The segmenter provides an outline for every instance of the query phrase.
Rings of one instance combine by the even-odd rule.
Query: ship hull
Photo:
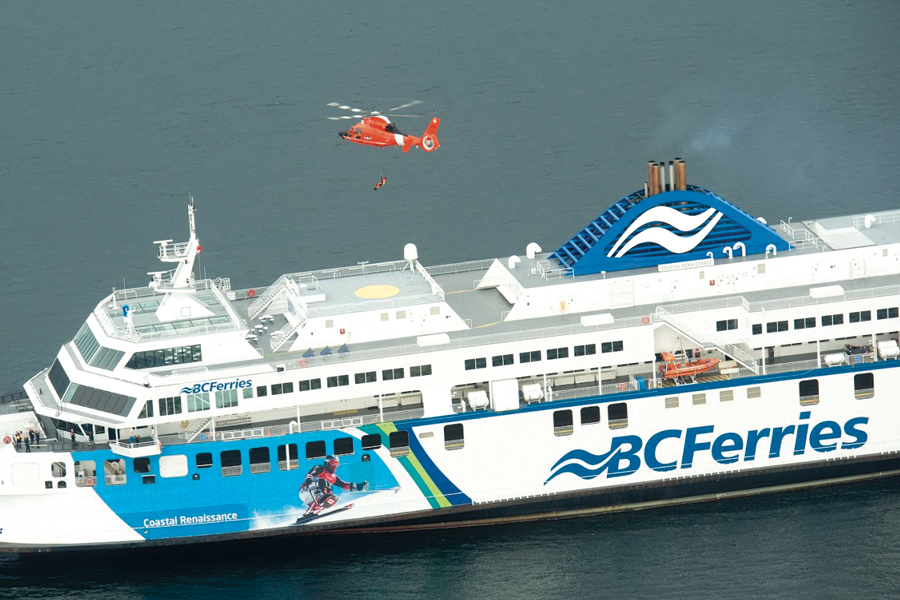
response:
[[[2,524],[0,551],[33,552],[151,547],[283,536],[412,531],[576,517],[777,492],[900,475],[900,458],[895,425],[900,417],[893,390],[900,388],[900,361],[886,362],[784,374],[546,403],[503,413],[482,412],[238,441],[198,443],[161,448],[161,456],[145,463],[150,474],[135,471],[137,460],[121,475],[110,475],[109,465],[122,460],[108,449],[24,455],[8,448],[0,452],[0,479],[16,483],[15,464],[37,464],[36,469],[64,466],[65,476],[48,478],[45,489],[18,494],[8,484],[0,492],[1,514],[18,514],[18,520]],[[301,519],[309,505],[300,486],[319,469],[321,458],[302,456],[318,444],[337,448],[342,440],[354,443],[354,451],[342,457],[337,474],[350,484],[334,488],[336,506],[313,519]],[[622,403],[629,407],[628,420],[554,427],[560,413],[588,414],[593,409],[617,414]],[[285,461],[225,466],[225,455],[282,457],[286,450],[299,459],[285,466]],[[811,377],[820,382],[823,396],[808,406],[798,395],[799,384],[807,385]],[[730,397],[730,401],[670,408],[675,393],[694,401]],[[101,469],[101,481],[72,480],[72,474],[87,468]],[[871,378],[873,389],[853,392],[853,383]],[[447,432],[463,424],[464,440],[446,438]],[[367,449],[361,440],[379,436],[382,445]],[[390,447],[397,434],[407,440],[403,448]],[[174,462],[187,467],[174,473],[164,469]]]
[[[418,515],[401,515],[334,524],[309,526],[299,530],[286,529],[120,543],[102,543],[86,545],[16,545],[0,544],[0,552],[23,554],[81,551],[100,552],[125,549],[133,550],[243,540],[305,536],[394,533],[490,526],[547,520],[593,517],[607,514],[733,499],[757,495],[782,493],[896,477],[900,474],[900,453],[885,456],[822,462],[818,464],[767,469],[750,474],[733,473],[715,476],[693,477],[677,483],[653,483],[632,485],[561,495],[548,499],[526,498],[504,502],[494,506],[467,506],[424,512]]]

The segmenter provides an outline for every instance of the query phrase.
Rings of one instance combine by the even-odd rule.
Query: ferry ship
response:
[[[889,476],[900,473],[898,330],[900,319],[900,211],[767,225],[705,188],[687,184],[685,161],[649,162],[644,187],[613,203],[552,253],[525,239],[517,255],[426,268],[410,243],[399,261],[285,274],[266,287],[232,289],[229,279],[195,279],[193,265],[201,249],[191,200],[188,242],[156,241],[162,270],[151,273],[148,287],[115,290],[101,301],[47,367],[0,405],[0,550],[19,553],[159,546],[272,536],[443,528],[589,515]]]

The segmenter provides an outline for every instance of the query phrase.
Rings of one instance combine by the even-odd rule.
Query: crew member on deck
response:
[[[382,186],[386,184],[386,177],[382,176],[379,182],[375,184],[374,191],[378,191]]]

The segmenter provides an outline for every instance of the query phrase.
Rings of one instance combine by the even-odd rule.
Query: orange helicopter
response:
[[[327,117],[331,120],[362,119],[347,130],[338,132],[341,138],[361,145],[381,147],[398,146],[402,147],[403,152],[407,152],[413,147],[421,147],[424,152],[432,152],[440,147],[440,143],[436,134],[440,123],[440,118],[433,117],[422,136],[418,137],[402,133],[388,116],[395,116],[406,117],[420,115],[402,115],[395,112],[421,104],[423,101],[412,101],[382,112],[376,111],[366,111],[334,102],[327,104],[331,107],[349,111],[354,114],[335,117]]]

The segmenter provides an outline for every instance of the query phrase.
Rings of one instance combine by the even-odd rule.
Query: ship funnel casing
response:
[[[572,262],[571,256],[578,253],[565,245],[551,255],[578,275],[611,272],[707,259],[708,251],[718,255],[724,245],[742,244],[748,254],[764,254],[767,246],[774,243],[779,250],[789,249],[789,244],[772,229],[712,192],[698,189],[660,193],[630,205],[593,245],[586,249]],[[576,236],[566,244],[570,246],[584,240],[585,236]],[[618,202],[613,206],[625,206],[630,196]],[[607,211],[592,223],[600,222]]]

